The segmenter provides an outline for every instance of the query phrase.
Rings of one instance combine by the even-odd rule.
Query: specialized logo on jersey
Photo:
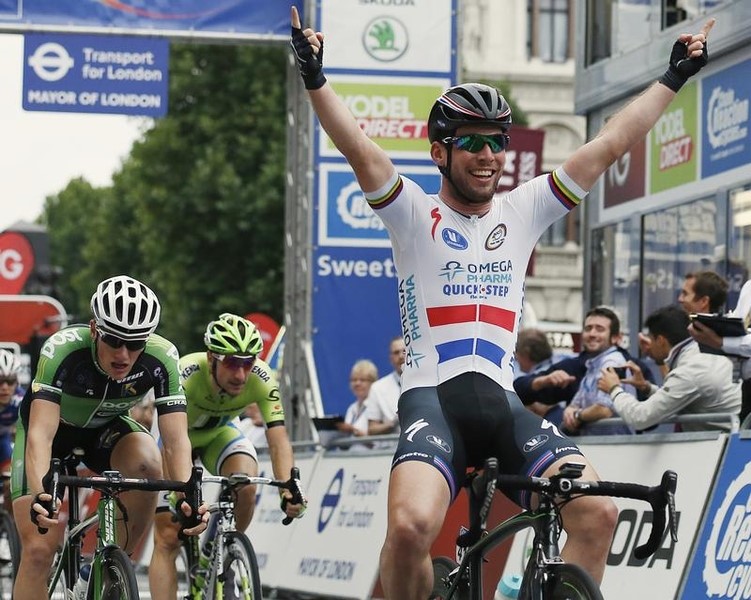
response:
[[[527,441],[523,446],[523,451],[528,453],[532,452],[549,440],[549,437],[547,435],[539,434],[527,440]]]
[[[440,276],[445,277],[449,282],[453,281],[456,276],[465,272],[467,270],[457,261],[448,261],[440,270]]]
[[[465,250],[468,248],[469,244],[466,238],[459,232],[451,228],[444,228],[441,235],[443,242],[449,247],[456,250]]]
[[[413,442],[414,435],[422,429],[429,426],[429,424],[422,417],[407,427],[404,432],[406,435],[408,441]]]
[[[493,229],[486,240],[485,245],[486,250],[494,250],[500,247],[504,243],[507,233],[507,228],[505,224],[501,223]]]
[[[431,229],[431,237],[435,242],[435,234],[437,227],[441,220],[442,216],[438,207],[434,207],[431,212],[431,216],[433,220],[433,225]]]
[[[431,434],[426,437],[426,440],[431,444],[439,448],[443,451],[447,453],[451,453],[451,447],[446,441],[439,437],[435,435]]]

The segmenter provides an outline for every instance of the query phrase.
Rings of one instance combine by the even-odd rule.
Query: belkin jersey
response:
[[[512,361],[523,306],[525,273],[534,246],[547,227],[577,205],[585,194],[560,168],[553,173],[535,178],[493,202],[491,210],[483,216],[465,216],[451,209],[436,195],[428,195],[414,182],[397,174],[380,190],[366,195],[368,202],[382,220],[389,232],[398,274],[400,318],[407,354],[402,380],[402,392],[415,387],[434,386],[464,372],[480,372],[498,382],[506,389],[513,389]]]

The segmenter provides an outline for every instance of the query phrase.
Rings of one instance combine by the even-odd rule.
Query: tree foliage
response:
[[[149,284],[159,295],[162,305],[161,333],[175,342],[184,353],[198,349],[206,322],[225,310],[243,314],[260,311],[281,320],[283,284],[284,180],[286,129],[285,49],[277,47],[174,45],[171,52],[169,112],[137,141],[109,188],[94,188],[82,180],[74,180],[59,195],[48,198],[42,220],[48,225],[54,262],[65,271],[58,288],[66,309],[88,319],[88,300],[99,280],[115,274],[127,273]]]

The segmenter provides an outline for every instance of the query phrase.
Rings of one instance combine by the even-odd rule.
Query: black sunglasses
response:
[[[0,376],[0,385],[5,384],[15,385],[18,381],[18,377],[14,375],[15,376]]]
[[[116,336],[109,334],[97,329],[97,334],[100,340],[112,348],[118,349],[124,346],[130,351],[136,351],[143,350],[147,344],[147,340],[125,340]]]
[[[481,151],[487,143],[493,153],[498,153],[507,149],[510,143],[510,135],[502,133],[490,135],[475,133],[458,136],[452,136],[441,139],[444,144],[452,144],[458,149],[464,150],[471,153],[477,153]]]

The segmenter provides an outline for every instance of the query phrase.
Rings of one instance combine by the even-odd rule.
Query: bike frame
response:
[[[506,539],[527,528],[533,528],[535,534],[533,551],[528,562],[537,561],[541,564],[561,562],[558,541],[560,533],[557,511],[549,499],[541,498],[540,506],[535,511],[527,510],[510,517],[490,530],[475,543],[464,550],[458,573],[447,593],[447,600],[455,597],[456,591],[462,581],[469,581],[469,600],[483,600],[483,589],[482,568],[486,554]]]

